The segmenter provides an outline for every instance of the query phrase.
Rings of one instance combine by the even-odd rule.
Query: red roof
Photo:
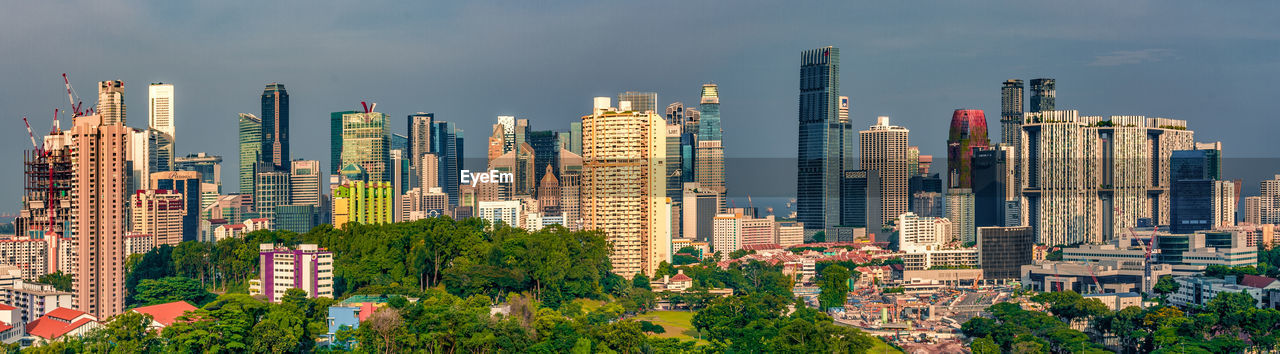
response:
[[[672,277],[671,276],[670,281],[675,282],[687,282],[692,281],[692,279],[686,275],[682,274],[678,274]]]
[[[50,317],[47,315],[27,324],[26,328],[27,334],[38,336],[49,340],[53,340],[74,330],[95,321],[89,318],[82,319],[73,323],[66,323]]]
[[[0,322],[0,332],[4,332],[14,328],[14,327],[1,321]]]
[[[66,308],[60,307],[52,310],[47,313],[44,317],[49,317],[57,319],[63,320],[63,322],[70,322],[76,318],[88,313]]]
[[[245,224],[228,224],[226,225],[222,225],[221,227],[228,229],[240,229],[245,228]]]
[[[255,219],[250,219],[251,222],[265,222],[270,220],[267,218],[253,218]]]
[[[1240,285],[1256,288],[1265,288],[1269,286],[1279,280],[1272,278],[1267,277],[1252,275],[1244,275],[1241,281]]]
[[[0,304],[0,311],[9,310],[14,310],[18,309],[16,307],[4,304]],[[4,323],[2,322],[0,322],[0,323]]]
[[[155,305],[136,308],[133,311],[144,314],[151,315],[155,321],[159,323],[163,326],[168,326],[172,324],[176,318],[181,316],[187,312],[198,308],[184,301],[178,301],[169,303]]]

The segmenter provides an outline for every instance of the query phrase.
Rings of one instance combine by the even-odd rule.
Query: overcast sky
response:
[[[21,1],[0,11],[1,89],[0,166],[2,212],[19,209],[22,150],[30,148],[20,117],[29,116],[38,135],[48,130],[53,109],[68,107],[60,75],[66,71],[84,102],[95,103],[97,80],[125,80],[129,126],[145,127],[147,83],[163,82],[175,84],[178,153],[206,152],[224,156],[224,192],[235,192],[237,112],[260,113],[259,96],[266,82],[283,82],[291,95],[292,157],[318,159],[328,165],[328,112],[358,108],[360,100],[378,102],[378,110],[393,115],[396,133],[404,133],[406,114],[424,110],[464,128],[468,152],[478,157],[496,115],[513,115],[530,119],[533,128],[562,130],[589,110],[592,96],[612,96],[626,90],[659,92],[660,107],[674,101],[695,102],[702,82],[720,84],[725,147],[729,157],[795,157],[799,55],[802,50],[829,45],[841,48],[841,94],[851,97],[855,128],[866,127],[880,114],[912,130],[910,140],[927,154],[943,156],[950,113],[957,108],[985,109],[992,136],[999,137],[999,87],[1004,79],[1056,78],[1059,109],[1077,109],[1086,115],[1143,115],[1186,119],[1199,141],[1223,141],[1227,157],[1277,157],[1280,71],[1280,2],[1131,1],[1063,2],[819,2],[685,1],[484,2],[296,1]]]

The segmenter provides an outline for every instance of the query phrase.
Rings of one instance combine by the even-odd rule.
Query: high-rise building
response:
[[[343,115],[358,113],[357,111],[339,111],[339,112],[330,112],[330,175],[338,175],[342,167],[341,161],[341,155],[343,144]]]
[[[1171,232],[1182,234],[1188,234],[1203,230],[1209,230],[1223,226],[1219,214],[1226,211],[1220,198],[1223,194],[1219,187],[1220,182],[1235,185],[1225,181],[1219,181],[1220,150],[1214,149],[1176,150],[1172,152],[1170,159]],[[1227,195],[1234,197],[1234,190],[1227,191]],[[1233,214],[1229,224],[1235,224]],[[1229,210],[1234,211],[1234,204]]]
[[[152,173],[163,171],[167,163],[161,160],[162,155],[160,151],[164,142],[163,133],[153,129],[131,129],[129,141],[129,154],[128,159],[129,163],[128,184],[130,190],[146,189],[150,184],[149,178]]]
[[[180,171],[193,171],[199,173],[201,183],[210,184],[215,186],[214,192],[220,194],[222,190],[221,171],[222,156],[213,155],[209,155],[203,152],[193,154],[189,154],[184,157],[179,157],[175,159],[175,170]]]
[[[274,208],[274,215],[275,221],[271,224],[274,230],[283,230],[292,231],[298,233],[304,233],[309,231],[314,227],[318,225],[319,208],[312,205],[295,205],[280,205]]]
[[[391,181],[390,155],[391,133],[388,118],[385,114],[377,112],[368,113],[351,113],[343,116],[343,146],[341,154],[341,163],[344,169],[351,165],[358,167],[368,181],[373,182]]]
[[[630,102],[631,111],[642,112],[653,112],[658,113],[657,106],[657,92],[646,92],[626,91],[618,94],[617,98],[621,109],[621,102]]]
[[[176,133],[174,117],[174,87],[172,84],[158,83],[153,83],[149,85],[149,127],[167,134],[168,138],[175,142],[175,144],[169,144],[166,151],[169,157],[176,156],[174,145],[176,145]]]
[[[680,228],[683,238],[708,243],[712,243],[713,219],[718,213],[723,196],[717,193],[703,189],[695,182],[688,182],[683,185],[682,224]]]
[[[1105,242],[1135,226],[1139,218],[1149,218],[1159,226],[1170,223],[1169,168],[1172,151],[1190,149],[1193,145],[1193,132],[1186,129],[1185,121],[1162,118],[1147,118],[1139,116],[1079,117],[1076,111],[1028,112],[1024,117],[1022,147],[1018,149],[1025,173],[1022,194],[1026,201],[1024,217],[1032,228],[1038,243],[1052,245]]]
[[[183,232],[184,217],[188,212],[185,207],[184,196],[180,191],[157,189],[136,190],[131,202],[132,224],[132,233],[152,235],[156,245],[176,245],[184,241]]]
[[[1001,114],[1001,128],[1002,138],[1001,143],[1013,146],[1017,146],[1017,140],[1021,133],[1020,128],[1022,118],[1024,110],[1024,88],[1023,81],[1019,79],[1011,79],[1004,81],[1001,90],[1001,105],[1002,109]]]
[[[325,297],[334,298],[333,253],[312,244],[302,244],[295,249],[269,244],[260,244],[259,278],[251,280],[250,291],[251,295],[265,295],[270,302],[279,302],[284,298],[288,289],[303,289],[309,298]]]
[[[726,191],[724,152],[720,114],[720,104],[717,84],[704,84],[702,87],[700,104],[698,109],[700,117],[697,135],[697,145],[695,166],[695,179],[700,186],[724,195]],[[722,204],[727,198],[722,197]],[[723,210],[723,204],[718,207]]]
[[[868,209],[877,209],[881,218],[878,225],[868,224],[869,230],[878,231],[879,227],[908,210],[908,170],[907,151],[909,130],[904,127],[889,125],[889,117],[882,116],[877,118],[877,124],[866,130],[860,132],[861,158],[861,169],[877,171],[880,183],[879,205],[869,205]]]
[[[556,215],[560,214],[560,209],[559,204],[561,195],[561,188],[558,180],[554,174],[550,173],[550,167],[547,167],[548,172],[544,174],[539,184],[538,200],[539,204],[540,212],[549,215]]]
[[[318,160],[295,160],[291,162],[290,181],[290,204],[297,205],[310,205],[320,209],[321,206],[321,185],[320,164]]]
[[[963,243],[967,243],[976,242],[975,229],[975,216],[974,218],[975,204],[974,195],[971,188],[953,188],[947,190],[946,200],[947,204],[946,211],[946,216],[952,223],[952,240]]]
[[[254,208],[260,218],[271,220],[272,224],[275,224],[274,214],[276,206],[291,205],[291,183],[289,170],[276,170],[273,165],[264,162],[259,164],[255,178]]]
[[[719,214],[715,216],[712,223],[713,227],[711,242],[712,252],[718,252],[722,260],[728,258],[729,253],[738,250],[742,248],[742,219],[745,217],[740,213],[734,214]]]
[[[936,192],[925,192],[917,192],[911,195],[912,202],[910,207],[910,211],[922,217],[935,217],[940,218],[947,217],[947,213],[948,199],[943,194]]]
[[[289,96],[283,84],[272,83],[267,84],[261,97],[261,126],[262,130],[261,137],[262,141],[261,158],[263,162],[269,162],[277,169],[288,170],[290,158],[289,139]]]
[[[126,175],[126,159],[129,134],[131,130],[120,121],[104,124],[105,117],[100,115],[74,117],[70,135],[73,166],[73,187],[70,191],[72,211],[71,223],[74,262],[66,267],[74,273],[73,291],[76,295],[76,308],[99,318],[107,318],[124,311],[125,241],[128,198]],[[123,104],[121,104],[118,119],[123,120]]]
[[[255,168],[257,162],[261,161],[262,151],[262,120],[252,114],[240,113],[238,118],[239,126],[239,193],[244,196],[249,196],[242,201],[248,206],[253,206],[252,197],[254,192]]]
[[[1050,78],[1039,78],[1030,80],[1030,87],[1031,95],[1029,112],[1047,112],[1055,110],[1056,91],[1055,86],[1055,80]]]
[[[533,161],[534,173],[532,177],[534,182],[539,182],[543,180],[546,173],[550,173],[559,176],[559,164],[558,160],[561,149],[557,132],[548,130],[549,131],[531,131],[527,137],[527,143],[533,151]]]
[[[843,173],[841,185],[841,197],[840,226],[853,227],[867,227],[869,220],[880,221],[880,215],[870,215],[874,208],[870,208],[873,204],[878,207],[876,199],[879,195],[877,188],[880,187],[877,171],[859,170],[850,170]]]
[[[980,227],[977,232],[978,236],[977,245],[979,257],[984,279],[1019,279],[1021,275],[1021,266],[1032,264],[1033,258],[1034,236],[1029,226],[1014,226],[1012,227]]]
[[[393,222],[393,206],[397,199],[393,195],[393,190],[389,182],[378,182],[351,181],[339,186],[332,193],[332,208],[333,226],[340,228],[348,222],[356,222],[364,224],[381,224]]]
[[[103,125],[119,125],[124,126],[126,123],[126,107],[123,97],[124,92],[123,81],[119,80],[99,81],[98,92],[98,101],[95,112],[103,118]]]
[[[983,110],[969,109],[956,109],[951,119],[950,134],[947,142],[948,156],[948,179],[950,188],[972,188],[971,172],[973,153],[973,148],[984,148],[989,146],[990,142],[987,135],[987,128],[985,116]]]
[[[620,112],[605,110],[583,116],[583,162],[581,210],[586,229],[601,230],[612,245],[611,260],[614,272],[626,278],[639,274],[653,275],[661,261],[670,261],[669,211],[665,201],[665,119],[653,112]]]
[[[443,192],[449,196],[449,206],[457,206],[459,199],[459,174],[463,167],[463,146],[464,139],[462,135],[463,131],[457,128],[454,123],[441,120],[434,120],[430,132],[431,148],[430,152],[438,158],[437,186],[441,188]]]
[[[1010,225],[1006,223],[1007,217],[1018,219],[1016,213],[1007,213],[1009,203],[1020,204],[1020,194],[1014,178],[1015,171],[1013,161],[1014,152],[1013,147],[1003,144],[992,147],[974,149],[971,170],[971,178],[974,196],[974,227],[1003,226],[1017,226],[1017,223]],[[1021,208],[1011,208],[1016,211]]]
[[[198,239],[199,233],[199,213],[201,209],[203,194],[201,178],[198,172],[190,171],[173,171],[169,172],[157,172],[152,174],[150,178],[150,189],[159,190],[171,190],[180,194],[183,200],[185,213],[182,217],[181,232],[182,241],[193,241]]]
[[[434,117],[433,113],[418,112],[407,116],[409,145],[406,158],[410,160],[410,174],[411,172],[410,188],[421,188],[423,192],[428,190],[427,184],[434,186],[439,182],[435,181],[422,181],[423,171],[422,160],[424,155],[431,153],[431,128]]]
[[[950,222],[947,218],[922,217],[910,212],[905,212],[896,217],[898,227],[899,249],[904,252],[915,252],[939,249],[950,241],[952,231]]]
[[[840,102],[839,87],[839,49],[829,46],[802,52],[800,74],[798,158],[797,181],[797,219],[809,230],[821,230],[839,223],[840,211],[839,198],[841,173],[852,168],[852,148],[843,144],[846,130],[851,130],[851,125],[839,121]]]

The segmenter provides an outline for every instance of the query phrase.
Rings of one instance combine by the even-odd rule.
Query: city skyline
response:
[[[947,20],[916,30],[905,24],[887,24],[871,17],[903,9],[867,9],[866,13],[850,12],[852,20],[867,16],[863,24],[835,24],[807,30],[779,29],[799,18],[794,8],[775,14],[750,6],[733,9],[745,18],[655,31],[679,49],[697,41],[676,38],[761,19],[761,41],[747,42],[753,32],[729,35],[693,56],[642,65],[631,58],[617,58],[614,66],[570,61],[571,53],[612,45],[608,40],[635,30],[609,29],[582,35],[594,39],[537,50],[516,43],[521,40],[541,43],[571,29],[553,25],[535,33],[519,33],[507,27],[449,35],[432,27],[421,32],[346,28],[329,16],[321,16],[303,30],[272,27],[294,35],[345,34],[329,43],[357,45],[364,38],[387,38],[369,44],[396,57],[447,47],[458,52],[422,64],[395,59],[386,65],[368,65],[375,56],[354,56],[350,62],[292,56],[328,48],[313,39],[294,44],[299,51],[219,61],[216,66],[175,51],[166,61],[137,57],[117,47],[94,48],[110,59],[94,61],[62,55],[63,46],[39,45],[39,39],[74,35],[72,43],[112,40],[146,44],[166,43],[166,38],[139,34],[146,27],[168,25],[178,34],[223,33],[227,38],[204,38],[209,50],[227,47],[252,34],[199,21],[130,24],[110,33],[86,35],[43,23],[23,30],[43,30],[49,34],[0,41],[15,62],[5,73],[23,88],[0,95],[0,105],[12,111],[5,150],[30,149],[16,119],[28,115],[37,134],[47,131],[52,108],[67,108],[59,74],[67,72],[81,99],[93,104],[95,82],[124,80],[129,126],[139,127],[145,122],[149,82],[175,84],[177,136],[183,137],[175,156],[203,151],[229,159],[236,154],[236,113],[259,114],[261,86],[274,81],[290,87],[293,135],[292,158],[320,159],[327,169],[324,123],[330,112],[356,109],[359,101],[378,102],[396,133],[404,134],[402,118],[413,112],[431,112],[480,138],[498,114],[530,119],[541,129],[567,130],[569,123],[589,110],[584,98],[634,91],[658,92],[657,108],[676,101],[696,102],[698,85],[713,81],[727,93],[723,108],[726,157],[792,157],[794,142],[795,82],[796,51],[829,45],[843,49],[841,95],[851,97],[851,120],[855,129],[871,125],[875,116],[886,115],[914,132],[911,141],[926,155],[943,156],[949,113],[958,108],[983,109],[993,130],[998,124],[1000,82],[1013,78],[1025,80],[1029,107],[1031,78],[1050,77],[1063,84],[1057,109],[1076,109],[1088,115],[1137,114],[1187,120],[1205,140],[1223,140],[1225,157],[1275,157],[1262,131],[1245,129],[1263,122],[1272,110],[1263,85],[1253,78],[1276,72],[1271,49],[1250,43],[1269,41],[1274,25],[1254,17],[1266,9],[1225,12],[1223,21],[1196,21],[1187,27],[1175,20],[1196,14],[1179,4],[1142,5],[1116,4],[1099,10],[1088,21],[1127,19],[1120,26],[1149,27],[1166,30],[1095,33],[1064,22],[1046,22],[1047,30],[1003,34],[990,26]],[[555,19],[564,8],[500,10],[481,4],[449,9],[466,17],[481,13],[501,19],[528,15],[527,21]],[[520,58],[498,55],[475,64],[459,61],[470,54],[500,55],[505,49],[476,49],[466,44],[489,40],[529,54]],[[1025,28],[1042,5],[1019,4],[1004,9],[1017,15],[1004,25]],[[1003,65],[989,62],[999,51],[1013,48],[1039,53],[1001,57]],[[177,18],[204,19],[175,9],[151,9],[126,14],[179,12]],[[469,157],[482,157],[484,138],[468,142]],[[490,70],[472,82],[454,79],[477,70],[476,64]],[[930,39],[925,34],[940,27],[954,27],[954,34]],[[620,66],[639,68],[605,80],[600,75]],[[938,8],[978,17],[996,16],[972,9]],[[58,10],[42,4],[29,4],[32,15]],[[1198,53],[1202,48],[1247,55],[1219,56]],[[928,11],[913,13],[927,22],[944,16]],[[0,155],[0,163],[18,164],[20,154]],[[19,182],[20,171],[0,175],[0,181]],[[1171,15],[1166,20],[1144,16],[1151,11]],[[687,4],[683,8],[710,10],[707,4]],[[223,180],[235,180],[234,169],[225,169]],[[1150,90],[1132,89],[1145,83],[1161,84]],[[457,75],[444,70],[450,65],[463,65]],[[17,201],[17,193],[4,191],[0,197]],[[417,85],[421,82],[457,82],[453,85]],[[234,48],[218,57],[247,54]],[[906,74],[923,71],[934,73],[916,78]],[[415,41],[424,34],[440,41]],[[618,15],[606,15],[592,21],[616,19]],[[280,7],[266,9],[265,14],[287,10]],[[360,12],[390,10],[373,6]],[[914,58],[920,52],[932,53],[928,58]],[[565,77],[552,83],[546,75]],[[250,41],[248,49],[266,45]]]

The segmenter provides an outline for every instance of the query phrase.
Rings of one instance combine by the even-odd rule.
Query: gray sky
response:
[[[1131,114],[1186,119],[1200,141],[1223,141],[1227,157],[1277,157],[1277,80],[1280,76],[1280,3],[1177,1],[1026,2],[829,2],[687,1],[541,1],[408,3],[381,1],[340,2],[316,1],[245,2],[237,1],[22,1],[0,10],[0,72],[6,81],[0,99],[5,125],[1,127],[0,180],[13,188],[0,190],[1,211],[18,210],[21,151],[30,147],[20,117],[29,116],[37,133],[47,132],[53,109],[67,107],[60,74],[68,72],[82,99],[93,104],[97,80],[124,79],[129,126],[146,125],[146,83],[161,81],[175,84],[178,154],[201,151],[224,156],[224,191],[235,191],[236,112],[259,113],[259,96],[265,83],[283,82],[291,93],[292,157],[328,160],[328,112],[357,108],[362,100],[378,102],[378,110],[395,116],[397,133],[405,130],[404,115],[418,111],[436,112],[438,118],[459,122],[468,139],[467,151],[478,157],[496,115],[515,115],[530,119],[534,128],[562,130],[590,109],[591,98],[627,90],[658,91],[661,107],[673,101],[695,102],[701,83],[720,84],[725,145],[729,157],[792,157],[795,153],[799,52],[829,44],[842,48],[842,94],[851,97],[855,127],[866,127],[880,114],[912,130],[911,143],[936,156],[942,156],[951,110],[963,107],[985,109],[992,136],[998,137],[999,86],[1007,78],[1056,77],[1059,108],[1076,109],[1087,115]]]

